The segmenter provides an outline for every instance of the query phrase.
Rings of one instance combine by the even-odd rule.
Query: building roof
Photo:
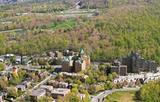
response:
[[[25,85],[17,85],[16,88],[20,88],[25,89],[26,88]]]
[[[41,85],[40,88],[42,89],[49,90],[49,91],[53,90],[53,86],[47,85]]]
[[[70,91],[70,89],[62,88],[57,88],[53,89],[51,93],[56,94],[63,94],[61,95],[68,94]]]
[[[79,54],[84,54],[84,50],[85,49],[81,48]]]
[[[23,81],[22,84],[25,85],[31,84],[31,81]]]
[[[46,94],[46,91],[43,89],[36,89],[38,90],[33,90],[31,94],[31,96],[42,96]]]

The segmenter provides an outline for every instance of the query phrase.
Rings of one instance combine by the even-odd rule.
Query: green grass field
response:
[[[64,22],[57,23],[53,23],[51,24],[51,28],[54,30],[61,29],[66,30],[70,30],[74,28],[77,24],[76,20],[74,19],[67,19],[69,20],[65,20]]]
[[[136,99],[135,94],[136,92],[135,91],[131,91],[127,92],[123,91],[125,92],[116,92],[106,97],[105,102],[138,102]]]

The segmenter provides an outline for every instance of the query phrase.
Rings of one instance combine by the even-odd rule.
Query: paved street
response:
[[[106,90],[104,91],[95,96],[92,97],[91,102],[103,102],[106,96],[107,96],[115,92],[122,91],[135,91],[140,89],[138,88],[122,88],[124,89],[120,89]]]

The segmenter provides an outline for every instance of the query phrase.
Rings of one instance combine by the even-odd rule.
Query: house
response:
[[[26,91],[26,86],[24,85],[17,85],[16,87],[18,90],[23,92]]]
[[[31,101],[33,102],[37,102],[39,98],[43,97],[44,95],[45,97],[46,91],[43,89],[36,89],[38,90],[33,90],[31,94],[30,93]]]
[[[48,84],[53,86],[55,88],[68,88],[69,84],[64,82],[60,82],[52,80],[51,79],[48,83]]]
[[[41,84],[40,89],[43,89],[49,92],[51,92],[53,90],[53,86],[47,85],[42,85]]]
[[[52,90],[51,94],[54,99],[56,99],[60,96],[63,97],[70,93],[70,89],[62,88],[56,88]]]
[[[59,82],[59,88],[68,88],[69,84],[65,82]]]

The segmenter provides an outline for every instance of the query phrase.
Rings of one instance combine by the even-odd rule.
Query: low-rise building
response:
[[[63,97],[70,93],[70,89],[60,88],[56,88],[52,90],[51,94],[54,99],[56,99],[60,96]]]
[[[59,88],[68,88],[69,84],[65,82],[59,82]]]
[[[53,90],[53,86],[49,85],[42,85],[41,84],[40,89],[43,89],[49,92],[51,92]]]
[[[38,90],[33,90],[31,94],[30,93],[31,99],[32,102],[37,102],[38,99],[44,96],[45,96],[46,92],[44,89],[36,89]]]
[[[16,87],[18,90],[23,92],[26,91],[26,86],[24,85],[17,85]]]
[[[60,82],[52,80],[51,80],[47,83],[50,85],[54,87],[55,88],[68,88],[69,84],[65,82]]]

